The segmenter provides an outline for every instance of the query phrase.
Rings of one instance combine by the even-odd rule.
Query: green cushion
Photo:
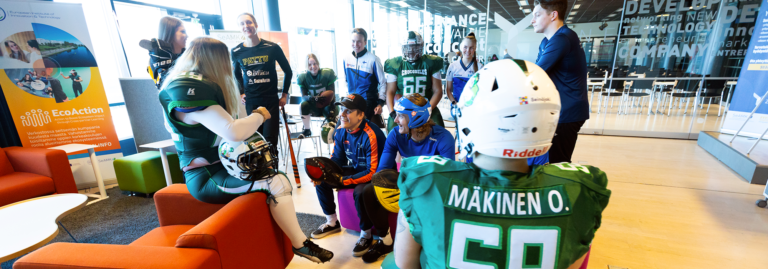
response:
[[[381,265],[381,268],[384,269],[399,269],[396,264],[395,261],[394,256],[394,252],[393,252],[391,253],[390,253],[386,256]]]
[[[113,164],[118,182],[119,188],[124,191],[128,191],[149,194],[153,193],[163,188],[167,185],[165,180],[164,173],[159,151],[147,151],[141,153],[135,154],[114,160]],[[178,156],[174,153],[166,153],[173,183],[184,183],[182,172],[179,168],[179,163]]]

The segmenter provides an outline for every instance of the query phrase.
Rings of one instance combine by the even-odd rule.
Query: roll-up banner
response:
[[[97,151],[102,177],[106,179],[115,178],[112,160],[122,156],[109,105],[94,54],[81,4],[0,1],[0,86],[7,102],[23,146],[47,148],[69,144],[85,144],[98,145]],[[87,151],[70,153],[69,158],[77,183],[96,182]]]
[[[748,49],[730,105],[721,132],[734,134],[747,119],[752,111],[759,105],[760,106],[738,135],[756,137],[763,133],[768,127],[768,98],[760,102],[763,96],[768,90],[768,0],[763,0],[762,4],[755,23],[752,37]],[[768,139],[766,135],[763,139]]]

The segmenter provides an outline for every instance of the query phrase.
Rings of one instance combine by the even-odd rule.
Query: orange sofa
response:
[[[190,195],[184,184],[173,184],[157,192],[154,196],[160,227],[153,230],[128,245],[87,244],[83,243],[56,243],[46,246],[27,255],[15,262],[13,269],[47,268],[200,268],[285,268],[294,257],[289,240],[272,218],[266,200],[266,195],[262,193],[254,193],[239,197],[225,205],[209,204],[198,201]]]
[[[63,193],[78,193],[67,155],[64,151],[39,148],[8,147],[0,149],[0,207],[5,205],[40,196]]]

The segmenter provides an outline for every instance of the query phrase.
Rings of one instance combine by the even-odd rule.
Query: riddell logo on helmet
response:
[[[527,149],[523,151],[522,152],[518,151],[517,152],[511,149],[504,149],[503,154],[503,156],[508,157],[531,157],[538,156],[544,153],[548,150],[548,147],[545,147],[541,149],[535,149],[529,150]]]
[[[355,96],[352,94],[351,94],[346,97],[349,99],[350,99],[354,100]]]

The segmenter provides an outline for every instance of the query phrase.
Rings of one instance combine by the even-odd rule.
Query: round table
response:
[[[59,232],[58,221],[68,214],[85,206],[87,201],[87,196],[82,194],[76,194],[66,193],[39,197],[26,200],[0,207],[0,244],[0,263],[15,258],[32,251],[51,241]]]

